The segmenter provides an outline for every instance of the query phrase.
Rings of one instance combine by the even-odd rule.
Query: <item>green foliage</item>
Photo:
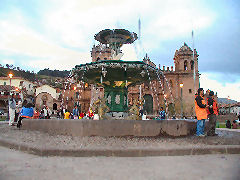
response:
[[[8,68],[0,67],[0,76],[3,77],[7,77],[10,72],[12,72],[13,73],[15,77],[21,77],[25,79],[30,81],[34,81],[35,80],[35,76],[34,72],[33,72],[22,70],[19,68],[18,67],[16,71],[16,68],[12,69]]]
[[[48,67],[46,70],[46,68],[43,70],[41,70],[36,74],[41,75],[56,77],[61,77],[63,78],[68,76],[70,72],[71,71],[63,70],[65,71],[54,70],[50,70]]]

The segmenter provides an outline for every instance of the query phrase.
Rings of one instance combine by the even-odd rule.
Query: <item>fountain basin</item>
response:
[[[85,120],[63,119],[23,119],[22,124],[23,124],[22,129],[28,130],[32,130],[41,131],[47,133],[51,135],[57,135],[80,136],[100,136],[109,137],[114,136],[118,137],[127,136],[146,137],[169,136],[176,137],[194,135],[196,131],[196,120],[145,120],[147,121],[139,120]]]

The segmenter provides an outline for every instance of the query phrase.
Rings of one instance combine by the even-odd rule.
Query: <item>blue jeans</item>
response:
[[[197,128],[196,132],[197,136],[205,134],[204,133],[205,123],[205,119],[201,120],[198,120],[197,123]]]

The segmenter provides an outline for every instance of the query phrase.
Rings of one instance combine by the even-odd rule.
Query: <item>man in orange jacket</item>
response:
[[[216,136],[217,134],[215,133],[216,123],[216,115],[218,115],[218,108],[217,103],[214,99],[213,97],[214,93],[215,92],[211,91],[209,93],[209,97],[207,99],[207,103],[209,107],[207,113],[208,111],[209,123],[209,130],[207,134],[207,135],[212,136]]]
[[[204,136],[205,121],[207,118],[207,112],[206,107],[209,107],[206,105],[203,95],[204,97],[204,92],[203,88],[199,88],[198,90],[198,94],[195,99],[195,108],[197,119],[197,128],[196,135],[201,137]]]

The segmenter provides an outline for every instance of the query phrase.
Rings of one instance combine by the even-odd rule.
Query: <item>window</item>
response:
[[[31,84],[29,84],[29,88],[31,88]]]
[[[189,93],[192,93],[192,89],[189,89]]]
[[[6,86],[6,82],[4,82],[4,86]]]
[[[100,59],[100,57],[98,57],[97,60],[98,62]]]
[[[106,56],[104,59],[105,60],[107,60]]]
[[[184,63],[184,69],[186,72],[187,68],[187,60],[185,60]]]
[[[194,70],[194,61],[192,59],[191,64],[191,70]]]

